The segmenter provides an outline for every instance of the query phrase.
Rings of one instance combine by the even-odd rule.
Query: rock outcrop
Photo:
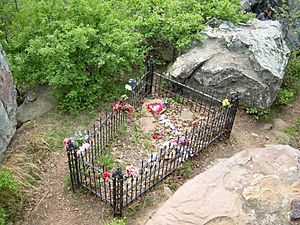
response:
[[[57,105],[57,101],[53,96],[53,88],[49,86],[45,85],[41,86],[39,85],[35,87],[35,88],[28,92],[24,101],[19,107],[18,109],[17,116],[18,126],[20,126],[24,123],[29,121],[49,111]]]
[[[258,14],[265,11],[269,8],[271,8],[275,11],[279,12],[279,15],[275,15],[273,19],[279,20],[283,27],[284,38],[291,50],[300,50],[300,19],[299,15],[300,7],[300,2],[297,0],[289,0],[285,1],[281,0],[241,0],[241,6],[245,11],[252,12]],[[284,13],[280,13],[283,9]]]
[[[8,145],[16,130],[16,124],[17,126],[16,117],[17,104],[16,101],[16,91],[13,82],[12,76],[7,63],[5,54],[0,44],[0,153],[4,152]]]
[[[241,103],[249,107],[265,108],[271,106],[276,97],[282,83],[289,55],[289,50],[282,36],[281,24],[277,21],[260,21],[255,19],[247,24],[235,26],[229,22],[217,21],[211,21],[208,26],[205,32],[206,38],[202,45],[195,46],[186,53],[177,58],[169,72],[172,77],[196,89],[201,90],[205,88],[212,91],[218,98],[223,99],[229,95],[237,92],[242,96]]]
[[[300,151],[286,145],[269,145],[264,148],[250,149],[242,151],[229,158],[220,162],[181,186],[175,193],[146,223],[148,225],[198,224],[205,225],[242,225],[249,224],[253,225],[290,224],[290,220],[297,220],[298,213],[296,204],[300,198]]]

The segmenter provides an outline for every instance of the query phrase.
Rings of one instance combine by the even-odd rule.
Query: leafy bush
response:
[[[271,120],[272,116],[269,108],[261,108],[247,107],[242,106],[242,107],[246,112],[246,113],[255,117],[255,119],[262,121],[267,121]]]
[[[276,100],[277,104],[284,105],[288,104],[290,102],[294,99],[296,95],[296,91],[294,89],[286,88],[282,88],[279,92]]]
[[[300,51],[296,51],[292,53],[288,63],[284,80],[282,87],[275,101],[275,104],[280,105],[285,105],[293,101],[297,94],[300,86]]]
[[[105,98],[107,93],[119,91],[113,89],[115,84],[122,84],[122,77],[132,73],[132,67],[142,65],[144,56],[144,49],[141,45],[142,37],[139,33],[134,31],[134,27],[128,19],[128,13],[121,8],[113,6],[110,1],[86,0],[74,0],[67,3],[60,1],[50,2],[45,0],[39,1],[32,0],[27,2],[23,1],[23,9],[18,15],[15,21],[18,26],[12,27],[13,36],[9,41],[7,46],[10,57],[11,66],[17,85],[26,89],[37,83],[47,83],[55,88],[55,94],[59,101],[60,108],[69,111],[88,108],[99,102],[100,97]]]
[[[58,1],[36,0],[19,0],[19,12],[15,13],[8,31],[5,36],[5,48],[9,56],[11,67],[16,84],[21,91],[27,90],[37,83],[49,84],[55,88],[55,95],[59,100],[59,108],[71,112],[80,109],[89,108],[99,104],[100,100],[114,98],[121,93],[119,86],[124,84],[125,80],[142,69],[145,55],[151,49],[158,44],[165,47],[172,46],[180,51],[190,45],[193,40],[201,41],[202,37],[200,32],[205,28],[204,23],[214,17],[235,22],[244,21],[250,18],[252,14],[246,14],[240,10],[240,4],[238,0],[128,0],[121,1],[113,0],[80,0]]]

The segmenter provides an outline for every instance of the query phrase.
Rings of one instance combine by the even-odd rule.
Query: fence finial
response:
[[[238,92],[235,92],[231,94],[231,97],[230,102],[235,102],[239,100],[240,100],[240,96]]]
[[[123,174],[124,175],[119,165],[118,165],[115,171],[113,172],[112,177],[115,178],[119,178],[117,179],[123,178]]]

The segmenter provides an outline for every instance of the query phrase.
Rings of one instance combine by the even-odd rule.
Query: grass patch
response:
[[[120,219],[115,218],[108,222],[104,223],[104,225],[126,225],[127,223],[127,221],[125,217]]]
[[[0,224],[2,225],[6,224],[9,219],[12,220],[17,215],[22,203],[20,194],[21,192],[20,186],[17,180],[11,171],[7,169],[0,169]]]
[[[192,162],[189,160],[185,162],[184,162],[183,166],[177,170],[178,175],[188,177],[192,176],[193,170],[192,166]]]

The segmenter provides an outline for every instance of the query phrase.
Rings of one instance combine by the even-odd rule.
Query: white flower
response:
[[[133,90],[131,86],[127,84],[125,86],[126,91],[127,90],[132,91]]]

